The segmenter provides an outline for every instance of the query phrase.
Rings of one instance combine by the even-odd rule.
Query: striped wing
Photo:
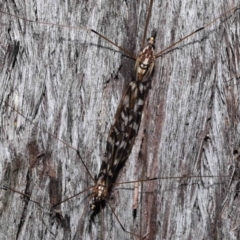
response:
[[[110,178],[112,178],[117,168],[126,161],[130,154],[136,137],[140,126],[142,113],[144,105],[144,101],[148,91],[148,83],[144,82],[136,81],[132,81],[128,86],[122,98],[115,115],[115,119],[113,125],[112,125],[108,135],[107,144],[105,155],[101,166],[100,173],[106,175]]]

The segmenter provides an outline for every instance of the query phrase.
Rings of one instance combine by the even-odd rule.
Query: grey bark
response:
[[[17,18],[1,14],[1,112],[0,175],[1,187],[6,186],[31,196],[30,199],[10,190],[0,190],[0,239],[102,239],[127,239],[135,238],[123,231],[107,205],[95,219],[95,223],[89,223],[89,191],[60,205],[57,212],[50,209],[51,205],[75,194],[93,185],[93,181],[74,151],[18,114],[5,104],[11,105],[36,124],[46,129],[78,150],[93,176],[98,173],[105,148],[107,135],[124,89],[131,79],[134,62],[127,58],[114,47],[89,31],[26,22]],[[239,135],[240,131],[239,118],[239,51],[240,11],[236,10],[181,43],[165,55],[157,59],[140,131],[131,155],[118,177],[118,182],[157,177],[169,177],[165,179],[144,182],[139,190],[137,216],[134,220],[132,214],[133,184],[115,186],[109,198],[111,205],[125,228],[148,239],[239,239],[240,220],[239,215]],[[17,1],[0,3],[1,10],[36,21],[47,22],[93,28],[137,55],[142,37],[148,1],[84,1],[72,3],[61,1],[37,1],[30,3]],[[210,21],[237,4],[238,1],[167,1],[155,0],[148,32],[157,29],[156,53]],[[183,175],[189,178],[170,178]]]

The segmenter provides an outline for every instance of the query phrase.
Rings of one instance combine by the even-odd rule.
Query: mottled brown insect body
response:
[[[148,39],[148,43],[146,47],[140,52],[137,58],[135,65],[134,70],[136,74],[136,81],[147,81],[151,75],[154,68],[154,65],[155,57],[153,53],[155,40],[156,33],[154,32],[153,32],[151,37]]]
[[[139,54],[136,61],[134,69],[136,78],[135,80],[130,82],[120,102],[115,115],[114,122],[111,127],[108,136],[106,149],[104,159],[103,159],[99,174],[96,181],[96,185],[93,190],[91,208],[93,209],[103,201],[106,199],[112,182],[120,166],[122,166],[128,158],[130,154],[136,138],[140,126],[144,102],[148,92],[149,84],[148,80],[153,71],[155,58],[153,54],[155,37],[155,33],[149,38],[147,44]]]

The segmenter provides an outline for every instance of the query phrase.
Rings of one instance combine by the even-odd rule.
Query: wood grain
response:
[[[118,50],[88,31],[31,23],[0,13],[1,56],[0,61],[1,74],[0,169],[1,186],[9,186],[30,196],[41,204],[43,208],[21,195],[8,190],[0,190],[0,239],[100,239],[102,234],[104,239],[134,239],[122,230],[108,207],[104,208],[102,225],[99,215],[89,229],[88,192],[60,206],[61,214],[51,213],[50,206],[92,185],[93,181],[84,168],[74,151],[47,134],[7,107],[5,102],[13,106],[38,125],[43,127],[79,150],[93,176],[97,175],[106,145],[106,138],[119,102],[125,87],[133,75],[134,62],[121,54]],[[238,194],[239,170],[238,162],[239,144],[239,21],[240,11],[238,9],[177,46],[167,54],[157,59],[145,111],[144,123],[131,155],[118,177],[118,182],[150,177],[163,177],[196,175],[209,176],[229,175],[233,178],[206,178],[164,179],[144,183],[135,221],[132,216],[132,205],[133,185],[115,186],[109,200],[124,227],[143,236],[148,232],[147,239],[239,239],[239,198]],[[139,51],[148,1],[84,1],[72,3],[59,1],[36,1],[32,3],[16,1],[2,3],[0,9],[32,20],[92,28],[135,54]],[[153,29],[157,29],[156,48],[157,52],[212,20],[238,3],[238,1],[201,1],[195,2],[188,0],[176,2],[155,0],[153,4],[153,10],[149,25],[148,36]],[[139,174],[144,165],[144,175]]]

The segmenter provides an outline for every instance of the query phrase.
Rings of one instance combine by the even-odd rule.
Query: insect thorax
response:
[[[135,64],[134,69],[136,76],[136,81],[144,81],[148,80],[151,75],[153,71],[155,58],[154,53],[153,54],[154,48],[155,38],[156,34],[154,33],[152,33],[152,37],[149,38],[147,44],[139,54],[138,56]]]
[[[98,177],[97,182],[94,188],[93,189],[92,196],[92,200],[90,206],[93,210],[103,202],[104,202],[107,197],[109,189],[109,178],[106,174],[100,173]]]

